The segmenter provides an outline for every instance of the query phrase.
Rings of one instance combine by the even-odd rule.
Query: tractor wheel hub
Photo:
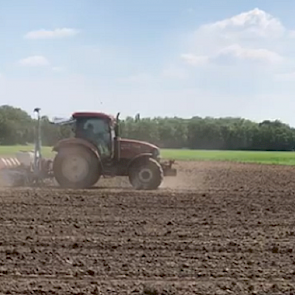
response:
[[[139,173],[139,178],[141,182],[148,182],[152,179],[153,175],[152,171],[150,169],[146,168],[142,169],[141,169]]]
[[[82,157],[76,156],[71,156],[65,158],[62,165],[62,173],[69,181],[73,182],[77,182],[81,181],[85,178],[88,173],[89,169],[89,166],[87,160]]]

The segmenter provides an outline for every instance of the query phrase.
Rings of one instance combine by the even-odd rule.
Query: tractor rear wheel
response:
[[[129,172],[129,180],[131,184],[135,189],[140,190],[154,190],[158,188],[161,184],[163,179],[163,170],[160,164],[155,160],[151,158],[148,158],[143,161],[139,161],[135,163],[130,167]]]
[[[99,180],[100,176],[100,172],[99,160],[95,154],[85,148],[81,147],[70,147],[61,149],[56,156],[53,163],[53,168],[54,176],[59,185],[64,188],[72,188],[81,189],[88,188],[92,186]]]

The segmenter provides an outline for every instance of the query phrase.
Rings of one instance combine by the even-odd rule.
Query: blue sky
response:
[[[255,1],[211,0],[204,1],[190,0],[123,0],[102,1],[98,0],[23,0],[0,1],[0,40],[1,44],[0,67],[0,102],[23,108],[31,114],[34,107],[40,106],[44,114],[51,116],[69,116],[72,112],[80,110],[95,110],[115,114],[120,111],[123,117],[139,113],[143,116],[177,116],[184,117],[199,116],[206,117],[242,116],[257,121],[265,119],[279,119],[295,126],[295,98],[295,36],[294,1],[288,0],[282,2],[266,0]]]

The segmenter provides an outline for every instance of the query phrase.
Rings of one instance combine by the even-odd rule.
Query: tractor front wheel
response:
[[[56,156],[53,163],[53,168],[54,176],[59,185],[64,188],[72,188],[81,189],[88,188],[92,186],[99,180],[100,176],[100,169],[99,162],[95,154],[88,150],[82,147],[72,147],[61,149]]]
[[[154,190],[158,188],[161,184],[163,179],[163,171],[161,165],[155,160],[151,158],[148,158],[143,161],[139,161],[135,163],[130,167],[129,172],[129,180],[131,184],[135,189],[140,190]]]

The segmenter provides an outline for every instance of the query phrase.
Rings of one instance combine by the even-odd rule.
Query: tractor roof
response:
[[[84,117],[85,118],[101,118],[113,121],[116,119],[111,115],[105,114],[106,113],[96,112],[76,112],[71,116],[75,119]]]

